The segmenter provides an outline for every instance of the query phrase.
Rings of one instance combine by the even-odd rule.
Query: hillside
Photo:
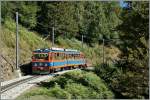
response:
[[[16,32],[15,34],[16,25],[14,21],[12,20],[7,20],[3,26],[2,24],[2,32],[0,34],[2,38],[2,48],[1,53],[3,57],[2,60],[2,73],[2,79],[8,80],[12,78],[17,77],[15,74],[15,50]],[[19,64],[22,64],[29,63],[30,60],[31,62],[31,58],[32,50],[39,48],[50,47],[50,43],[47,42],[42,40],[38,34],[33,32],[29,31],[23,27],[21,26],[19,26],[19,55],[20,61],[19,59]]]
[[[29,91],[27,91],[16,99],[19,100],[30,99],[28,100],[34,99],[38,100],[45,99],[82,99],[110,99],[114,98],[114,94],[113,93],[109,88],[103,81],[104,80],[100,79],[97,75],[92,72],[88,72],[79,70],[74,70],[76,71],[71,71],[51,79],[49,81],[45,82],[43,82],[39,83],[38,87],[34,87]]]
[[[52,32],[54,32],[55,42],[55,47],[78,49],[84,53],[88,62],[88,65],[94,67],[93,73],[103,80],[106,85],[112,90],[115,95],[115,98],[123,99],[124,98],[132,98],[149,99],[149,68],[148,64],[149,58],[149,48],[148,44],[149,38],[149,2],[143,1],[138,2],[134,1],[125,1],[121,0],[116,2],[110,1],[105,2],[93,1],[82,1],[84,2],[74,1],[70,2],[64,1],[53,2],[41,1],[21,1],[7,2],[3,1],[1,2],[2,30],[0,34],[2,39],[1,55],[2,59],[1,61],[2,75],[1,79],[8,80],[19,76],[15,73],[15,29],[16,31],[15,19],[18,11],[19,33],[19,53],[21,69],[23,75],[31,74],[31,63],[32,50],[39,48],[49,48],[52,46],[51,42],[52,36]],[[50,35],[50,37],[45,40],[45,36],[47,36]],[[82,40],[84,41],[83,46],[82,45]],[[61,89],[56,86],[56,89]],[[81,94],[86,91],[81,91]],[[82,90],[86,90],[85,88]]]
[[[2,70],[3,76],[2,78],[3,80],[5,76],[6,81],[7,80],[18,76],[15,73],[15,43],[16,35],[15,31],[16,29],[16,25],[14,21],[10,19],[6,21],[5,22],[2,27],[2,31],[0,35],[2,36],[3,47],[2,50],[2,56],[4,57],[2,60]],[[37,33],[29,30],[20,25],[19,26],[19,57],[20,59],[19,64],[26,64],[30,62],[31,61],[32,51],[39,48],[50,48],[52,44],[51,44],[50,40],[45,40]],[[88,61],[88,65],[90,66],[94,66],[102,63],[102,53],[103,53],[102,49],[102,45],[99,45],[95,43],[94,47],[89,47],[88,45],[84,44],[83,43],[83,48],[81,43],[82,42],[74,38],[68,39],[67,38],[65,39],[62,37],[58,37],[56,41],[55,47],[70,48],[79,50],[85,53],[86,56]],[[120,53],[118,52],[120,51],[116,48],[112,46],[110,47],[106,47],[105,52],[107,52],[107,57],[110,58],[116,58],[117,60],[117,56],[118,54],[116,52]],[[113,51],[109,51],[113,49]]]

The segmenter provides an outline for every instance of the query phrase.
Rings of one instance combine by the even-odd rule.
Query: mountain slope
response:
[[[2,42],[3,42],[1,50],[2,56],[4,57],[1,62],[3,67],[2,66],[2,71],[3,75],[2,80],[5,77],[6,80],[9,79],[16,77],[18,77],[14,74],[15,72],[15,51],[16,33],[16,25],[14,21],[10,19],[8,20],[6,20],[4,24],[2,26],[2,31],[0,34],[2,38]],[[19,26],[19,64],[26,64],[30,62],[31,61],[32,51],[39,48],[50,48],[52,44],[51,44],[50,40],[44,40],[38,33],[30,31],[20,25]],[[55,47],[69,48],[76,49],[82,51],[85,55],[87,59],[89,67],[90,66],[94,66],[102,63],[103,49],[102,45],[94,44],[94,47],[90,47],[84,43],[82,48],[82,42],[74,38],[69,39],[61,37],[58,37],[55,42]],[[117,57],[120,52],[116,47],[112,46],[108,47],[105,47],[105,56],[112,59],[117,58],[115,59],[119,58]],[[4,60],[6,59],[7,61]],[[9,74],[11,75],[8,75]],[[15,77],[12,77],[13,76]]]

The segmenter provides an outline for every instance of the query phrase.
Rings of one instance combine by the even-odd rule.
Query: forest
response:
[[[130,8],[122,8],[118,1],[69,1],[71,2],[63,1],[19,1],[3,1],[1,9],[2,15],[2,26],[5,26],[5,23],[11,20],[15,21],[16,13],[17,11],[19,14],[19,24],[23,27],[30,31],[35,32],[43,38],[46,38],[46,41],[51,41],[52,34],[52,29],[54,26],[55,36],[55,44],[61,44],[60,38],[65,39],[75,39],[81,41],[83,36],[84,43],[88,48],[93,48],[97,45],[102,45],[104,38],[106,48],[112,46],[112,45],[120,50],[121,53],[118,60],[113,60],[113,63],[109,64],[106,61],[102,63],[97,62],[97,63],[93,65],[95,68],[93,74],[89,75],[85,73],[88,76],[94,78],[99,82],[101,81],[112,91],[116,98],[136,98],[149,99],[149,69],[148,65],[149,55],[149,48],[148,44],[149,38],[149,2],[143,1],[134,1],[130,2],[131,6]],[[103,96],[98,95],[102,90],[98,88],[99,84],[92,80],[88,83],[93,89],[95,85],[98,90],[92,95],[98,98],[112,98],[114,97],[106,94],[113,94],[109,91]],[[84,86],[80,92],[81,98],[86,98],[86,95],[82,95],[82,93],[85,94],[84,90],[88,91]],[[65,82],[65,78],[62,82],[58,82],[61,80],[56,80],[60,86],[59,88],[62,86],[62,83]],[[82,79],[76,80],[76,76],[74,79],[77,84]],[[89,93],[87,98],[92,97],[90,93]],[[107,90],[106,86],[99,86],[102,87]],[[80,72],[78,72],[79,76],[82,76]],[[64,89],[69,89],[70,85],[66,85],[69,87]],[[71,73],[70,78],[74,77]],[[87,76],[85,75],[83,75],[83,79]],[[77,85],[74,81],[72,84]],[[64,97],[62,94],[59,98]],[[51,85],[55,83],[50,82]],[[98,76],[101,80],[96,77]],[[64,77],[59,77],[60,79]],[[77,96],[73,98],[78,98]],[[93,82],[95,82],[93,86]]]

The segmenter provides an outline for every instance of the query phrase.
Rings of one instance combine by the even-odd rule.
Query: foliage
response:
[[[42,29],[43,33],[49,34],[49,31],[53,30],[52,29],[52,27],[55,27],[55,30],[56,36],[61,35],[74,36],[78,29],[77,24],[74,19],[74,16],[73,16],[75,12],[74,11],[74,6],[72,2],[50,2],[52,3],[46,2],[40,2],[39,7],[40,5],[41,10],[39,12],[39,16],[38,20],[39,26],[36,27],[38,27],[40,32],[41,32]],[[41,29],[41,26],[42,28],[44,24],[44,28]]]
[[[69,37],[77,37],[80,41],[81,39],[81,35],[83,34],[86,36],[84,37],[85,41],[83,42],[89,43],[89,44],[97,42],[99,39],[106,38],[118,37],[118,33],[112,30],[120,23],[120,21],[118,17],[117,18],[118,12],[116,14],[116,9],[119,9],[118,3],[114,2],[83,2],[79,2],[75,1],[71,2],[64,2],[66,1],[60,2],[61,1],[53,2],[33,2],[35,1],[30,2],[26,1],[21,1],[23,2],[2,2],[3,6],[2,7],[2,17],[4,20],[4,22],[7,17],[15,19],[15,12],[18,11],[19,13],[19,22],[24,26],[30,29],[33,29],[39,32],[43,35],[47,35],[51,33],[52,31],[52,27],[55,27],[55,38],[59,36]],[[8,6],[7,8],[5,7]]]
[[[3,0],[2,5],[2,18],[3,20],[1,21],[5,22],[8,18],[11,18],[15,20],[16,16],[16,12],[20,13],[19,14],[19,22],[24,26],[30,29],[33,29],[36,25],[37,22],[36,19],[37,14],[36,14],[39,9],[36,3],[37,2],[27,2],[29,1],[25,2],[6,2],[6,1],[4,2]]]
[[[62,89],[61,89],[59,85],[55,84],[55,86],[54,87],[50,89],[49,94],[50,96],[63,99],[67,99],[68,98],[69,99],[70,98],[70,94],[66,91]]]
[[[149,10],[148,11],[149,3],[147,2],[133,2],[132,5],[132,10],[130,11],[123,11],[122,13],[122,17],[123,23],[117,27],[122,33],[120,37],[124,40],[124,48],[122,48],[123,52],[123,54],[121,57],[123,60],[124,58],[126,62],[122,64],[122,66],[124,69],[124,74],[122,78],[125,80],[118,83],[119,87],[120,88],[124,88],[124,90],[122,94],[130,98],[148,98],[148,89],[147,91],[148,85],[148,35],[149,31],[148,30]]]
[[[120,98],[148,98],[149,91],[148,90],[148,48],[148,39],[149,39],[148,35],[149,7],[148,2],[132,2],[132,9],[120,9],[118,3],[119,2],[99,2],[95,1],[91,2],[87,1],[77,2],[79,1],[65,2],[67,1],[59,2],[36,2],[32,1],[10,2],[2,1],[2,20],[3,24],[1,36],[5,46],[14,52],[15,44],[15,12],[18,11],[19,13],[19,28],[20,40],[21,58],[27,58],[31,56],[31,51],[37,48],[46,48],[50,46],[49,41],[46,42],[38,36],[43,35],[51,35],[52,31],[52,27],[55,27],[55,41],[58,47],[70,48],[77,49],[85,53],[89,63],[93,65],[96,65],[95,70],[96,74],[101,77],[110,88],[116,93],[120,95],[119,99]],[[105,85],[102,80],[92,73],[75,72],[66,74],[49,83],[54,87],[50,90],[52,96],[59,98],[63,97],[66,98],[111,98],[114,96]],[[121,51],[120,60],[113,63],[112,61],[109,65],[106,61],[103,65],[102,60],[102,46],[98,44],[98,40],[103,38],[107,39],[114,38],[120,38],[120,41],[116,45]],[[108,46],[113,45],[108,43],[106,47],[105,45],[106,50],[105,54],[109,54]],[[82,48],[81,41],[81,35],[84,35],[84,43]],[[109,57],[114,60],[116,58],[112,55],[106,55],[106,58],[110,58]],[[40,35],[34,32],[28,30],[25,28],[31,29],[40,33]],[[114,52],[113,51],[116,47],[110,50],[110,52]],[[77,90],[81,87],[81,91]],[[74,94],[70,93],[73,90]],[[86,93],[88,89],[90,92]],[[50,95],[50,94],[42,94],[45,95]],[[55,84],[57,81],[58,85]],[[59,92],[61,90],[62,94]]]
[[[96,72],[101,78],[105,80],[105,81],[112,89],[116,94],[117,92],[116,97],[119,98],[148,98],[149,91],[148,90],[148,19],[148,2],[132,2],[132,9],[126,10],[122,10],[121,15],[120,13],[120,18],[122,21],[122,23],[116,27],[116,30],[118,30],[120,34],[119,33],[121,40],[122,38],[122,44],[118,45],[118,46],[122,52],[120,56],[120,60],[118,61],[114,64],[108,66],[107,63],[100,66],[96,67]],[[106,78],[107,76],[108,75],[108,78]]]
[[[93,42],[98,41],[100,39],[105,38],[107,39],[114,38],[116,35],[115,31],[112,30],[116,27],[114,26],[117,26],[120,22],[120,21],[117,16],[117,13],[115,11],[118,7],[117,3],[113,2],[115,3],[105,2],[86,2],[85,8],[85,12],[86,18],[85,16],[86,21],[87,29],[86,27],[87,31],[83,34],[85,34],[89,37],[91,38],[88,38],[88,43],[89,41]]]
[[[25,63],[23,62],[28,60],[27,59],[31,58],[32,51],[39,48],[45,48],[50,47],[50,43],[47,41],[43,41],[37,33],[33,32],[30,31],[20,25],[19,26],[19,45],[20,53],[19,51],[20,57],[20,63]],[[11,59],[12,56],[15,57],[15,45],[16,31],[15,33],[16,29],[16,26],[14,21],[10,19],[10,20],[5,21],[4,25],[2,27],[2,32],[0,34],[2,38],[2,40],[4,43],[3,49],[6,51],[7,51],[7,56],[8,54]],[[12,55],[9,55],[10,54]]]
[[[25,94],[24,96],[28,96],[28,97],[40,94],[41,95],[46,95],[48,96],[57,98],[62,99],[88,99],[86,98],[95,99],[100,99],[113,98],[113,93],[108,89],[110,88],[106,87],[102,80],[96,75],[93,73],[89,73],[84,71],[78,70],[74,71],[68,72],[60,76],[59,76],[52,80],[48,82],[42,82],[40,86],[39,90],[32,91]],[[44,91],[42,94],[41,91]]]

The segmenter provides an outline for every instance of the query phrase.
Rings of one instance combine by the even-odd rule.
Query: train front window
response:
[[[38,53],[33,55],[33,59],[39,59],[48,60],[48,53]]]

